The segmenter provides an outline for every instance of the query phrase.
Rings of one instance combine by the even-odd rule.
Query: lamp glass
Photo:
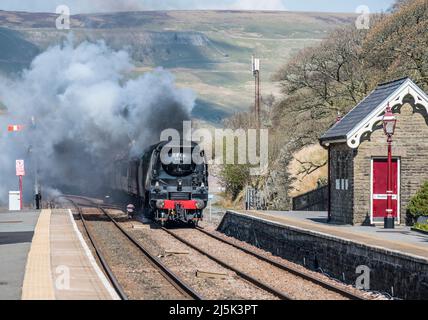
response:
[[[395,121],[387,121],[385,125],[385,132],[389,135],[393,135],[394,133],[395,125]]]

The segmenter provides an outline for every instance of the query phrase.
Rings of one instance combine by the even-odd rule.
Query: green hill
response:
[[[0,71],[7,72],[7,73],[14,72],[21,70],[24,68],[28,67],[32,60],[37,54],[39,51],[37,47],[33,44],[27,40],[23,39],[22,34],[19,32],[0,27]]]
[[[291,56],[303,48],[317,44],[339,25],[349,23],[356,16],[349,14],[275,12],[217,11],[168,11],[166,12],[128,12],[105,14],[77,15],[71,19],[74,38],[78,42],[86,40],[94,41],[102,39],[110,46],[116,49],[127,49],[139,67],[134,71],[134,76],[158,66],[163,66],[175,74],[179,86],[194,88],[199,98],[194,113],[195,117],[216,124],[227,115],[247,109],[253,102],[253,81],[250,63],[252,53],[262,59],[262,94],[279,94],[279,86],[270,79],[278,68],[289,60]],[[54,29],[56,16],[51,14],[11,12],[0,11],[0,23],[5,27],[19,30],[26,42],[33,44],[42,50],[64,38],[68,32]],[[17,64],[12,54],[0,68],[7,68],[7,60],[16,68],[26,64]],[[1,38],[0,45],[6,40]]]

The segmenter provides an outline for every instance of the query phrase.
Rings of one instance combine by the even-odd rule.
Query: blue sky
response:
[[[59,5],[64,4],[69,6],[72,14],[78,13],[97,12],[125,11],[142,10],[189,10],[196,9],[200,10],[205,9],[228,9],[233,10],[237,9],[246,10],[279,10],[302,11],[343,12],[355,12],[357,7],[364,5],[368,6],[371,12],[376,12],[385,11],[396,1],[392,0],[89,0],[0,0],[0,10],[12,10],[42,12],[55,12],[55,8]]]

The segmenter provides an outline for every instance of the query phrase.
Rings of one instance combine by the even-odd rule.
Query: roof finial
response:
[[[392,110],[390,106],[390,102],[388,102],[387,105],[386,112],[388,113],[392,113]]]

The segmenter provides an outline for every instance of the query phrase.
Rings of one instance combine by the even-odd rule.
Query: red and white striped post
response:
[[[19,182],[20,202],[20,210],[23,210],[23,178],[25,175],[25,171],[24,160],[16,160],[16,174],[19,178]],[[24,125],[8,125],[8,132],[18,132],[23,130],[24,129]]]
[[[25,175],[25,169],[24,160],[16,160],[16,174],[19,178],[19,182],[20,200],[20,210],[23,210],[23,178]]]

